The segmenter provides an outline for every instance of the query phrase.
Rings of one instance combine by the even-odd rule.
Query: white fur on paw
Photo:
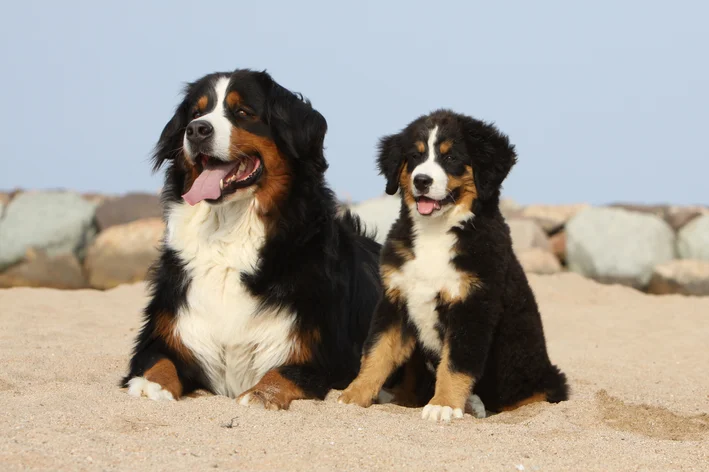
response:
[[[243,406],[247,406],[247,407],[252,405],[251,401],[251,397],[252,397],[250,393],[246,393],[240,398],[239,403],[239,404]],[[254,404],[260,404],[260,402],[254,402]]]
[[[152,400],[158,401],[165,400],[174,400],[173,395],[168,391],[162,388],[162,386],[157,383],[149,381],[144,377],[135,377],[128,381],[128,394],[135,397],[139,397],[144,396]]]
[[[479,396],[474,394],[469,397],[468,401],[468,405],[471,407],[474,417],[480,419],[486,418],[486,410],[484,405],[482,401]]]
[[[463,411],[459,408],[453,409],[453,407],[428,404],[424,408],[422,412],[422,418],[432,421],[437,421],[450,422],[452,418],[463,418]]]
[[[377,401],[379,404],[383,404],[390,403],[394,400],[394,395],[384,390],[381,390],[378,395]]]

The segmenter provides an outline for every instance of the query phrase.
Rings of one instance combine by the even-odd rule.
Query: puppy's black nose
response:
[[[208,121],[202,120],[198,120],[190,122],[186,129],[186,135],[189,142],[195,143],[199,143],[203,141],[212,135],[214,130],[212,126]]]
[[[424,174],[420,174],[415,176],[413,181],[415,187],[418,191],[422,193],[426,193],[429,189],[433,181],[433,179],[429,176]]]

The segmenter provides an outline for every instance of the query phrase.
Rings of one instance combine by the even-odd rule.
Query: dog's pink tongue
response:
[[[438,206],[439,208],[438,202],[432,199],[425,197],[421,197],[417,202],[417,209],[420,214],[425,215],[430,215]]]
[[[235,162],[220,164],[214,164],[208,163],[206,167],[193,183],[189,191],[182,196],[185,201],[192,206],[206,199],[218,199],[221,195],[220,182],[233,170],[238,163]]]

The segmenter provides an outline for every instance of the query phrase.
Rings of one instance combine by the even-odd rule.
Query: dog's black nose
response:
[[[420,174],[415,176],[413,180],[415,188],[422,193],[426,193],[429,189],[433,181],[433,179],[429,176],[424,174]]]
[[[186,135],[188,140],[193,143],[199,143],[203,141],[207,138],[212,135],[214,130],[212,126],[208,121],[202,120],[197,120],[190,122],[186,129]]]

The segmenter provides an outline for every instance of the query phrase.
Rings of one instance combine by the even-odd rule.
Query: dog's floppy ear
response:
[[[182,131],[187,127],[187,112],[188,104],[186,99],[177,107],[173,116],[163,129],[153,154],[153,172],[156,172],[168,160],[173,160],[182,152],[183,140]]]
[[[310,166],[317,172],[323,173],[329,168],[323,152],[324,139],[327,129],[327,123],[324,117],[312,107],[310,101],[304,99],[301,95],[292,93],[277,83],[265,72],[261,72],[259,79],[266,89],[268,98],[267,103],[266,119],[272,130],[274,140],[279,149],[287,153],[294,159]]]
[[[478,198],[482,201],[499,200],[501,184],[505,179],[517,160],[514,145],[510,144],[508,137],[502,133],[493,125],[468,117],[463,117],[463,125],[466,143],[469,153],[472,157],[475,183],[478,193]]]
[[[377,162],[379,168],[380,174],[386,178],[386,193],[393,196],[397,191],[399,187],[399,180],[401,169],[404,164],[404,155],[401,143],[401,134],[393,134],[381,138],[379,144],[379,152]]]

